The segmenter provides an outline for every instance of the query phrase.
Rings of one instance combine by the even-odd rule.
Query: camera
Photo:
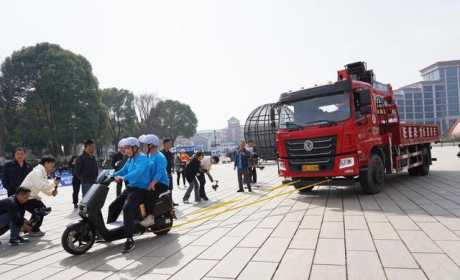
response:
[[[213,183],[212,188],[215,190],[213,191],[217,191],[218,187],[219,187],[218,182],[218,180],[217,180]]]

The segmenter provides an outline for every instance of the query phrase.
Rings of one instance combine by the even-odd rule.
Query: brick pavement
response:
[[[0,245],[0,279],[208,279],[312,279],[405,279],[460,279],[460,171],[458,167],[460,159],[456,158],[457,147],[433,148],[434,156],[438,158],[429,177],[394,176],[387,179],[387,185],[382,193],[372,196],[361,194],[359,187],[329,186],[316,187],[312,193],[305,195],[295,193],[221,215],[210,220],[179,228],[167,236],[159,238],[146,234],[138,238],[136,250],[126,255],[120,255],[122,241],[107,244],[97,244],[85,256],[73,257],[64,252],[60,244],[60,237],[65,225],[78,218],[72,209],[70,188],[61,189],[58,199],[45,201],[55,209],[46,219],[43,229],[48,235],[23,247],[13,248],[5,244]],[[218,191],[208,190],[214,204],[240,197],[244,199],[225,206],[231,207],[291,189],[287,187],[269,191],[270,187],[277,185],[280,181],[276,174],[276,166],[268,167],[260,173],[260,187],[252,194],[236,194],[235,177],[230,165],[219,165],[212,171],[222,184]],[[179,206],[179,213],[182,218],[204,215],[196,212],[208,204],[192,205]],[[176,190],[176,201],[180,201],[183,190]],[[113,200],[114,190],[108,200]],[[4,244],[8,236],[2,236]]]

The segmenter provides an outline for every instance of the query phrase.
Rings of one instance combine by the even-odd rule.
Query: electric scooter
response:
[[[107,197],[109,189],[109,185],[114,181],[113,177],[107,174],[111,172],[103,172],[99,177],[96,184],[93,185],[83,199],[79,204],[79,215],[82,219],[75,223],[68,225],[66,229],[62,234],[61,243],[64,249],[69,253],[75,255],[80,255],[85,253],[92,247],[96,240],[106,242],[110,242],[126,238],[124,231],[124,227],[120,226],[112,229],[107,228],[103,218],[101,210],[103,207]],[[143,219],[142,214],[143,211],[139,210],[138,219],[135,224],[134,234],[142,234],[149,230],[158,236],[167,234],[173,226],[173,208],[170,189],[159,195],[158,199],[154,202],[154,213],[152,213],[155,218],[155,224],[147,229],[138,223]]]

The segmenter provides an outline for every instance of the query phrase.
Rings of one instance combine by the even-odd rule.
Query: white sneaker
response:
[[[155,224],[155,221],[153,216],[152,215],[148,215],[144,220],[139,223],[144,227],[146,227],[146,228],[151,226]]]

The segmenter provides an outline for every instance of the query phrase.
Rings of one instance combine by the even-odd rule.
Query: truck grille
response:
[[[329,137],[311,138],[291,140],[286,141],[286,148],[288,157],[288,161],[293,171],[298,172],[302,172],[302,165],[318,165],[320,171],[329,170],[333,168],[336,152],[336,136],[327,136]],[[310,140],[313,144],[312,150],[308,151],[305,148],[305,141]]]

